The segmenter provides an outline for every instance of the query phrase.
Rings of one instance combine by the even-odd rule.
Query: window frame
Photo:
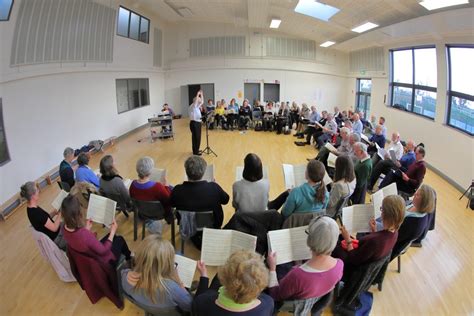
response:
[[[416,67],[415,64],[415,50],[422,49],[435,49],[436,53],[436,45],[422,45],[424,46],[405,47],[393,49],[389,49],[389,66],[390,76],[389,87],[389,106],[392,108],[397,109],[417,115],[428,119],[434,121],[436,116],[436,107],[434,117],[415,112],[414,109],[416,95],[415,94],[415,90],[422,90],[437,93],[437,87],[426,86],[424,85],[415,84],[416,73],[415,72]],[[404,51],[406,50],[411,51],[412,63],[412,83],[404,83],[394,82],[394,60],[393,53],[399,51]],[[411,98],[411,104],[410,109],[395,107],[393,104],[394,95],[394,91],[395,87],[401,87],[413,90],[412,91]],[[437,77],[438,75],[438,68],[437,70]],[[437,94],[436,101],[438,98]],[[436,55],[437,58],[437,52]]]
[[[5,148],[6,159],[2,161],[0,161],[0,166],[2,166],[6,164],[11,161],[11,156],[9,150],[6,132],[5,129],[5,124],[3,106],[2,99],[0,96],[0,125],[2,128],[5,144]]]
[[[122,37],[137,41],[143,43],[149,44],[150,38],[150,34],[151,20],[148,18],[136,12],[125,7],[120,5],[118,10],[117,13],[116,35]],[[121,8],[125,10],[129,11],[128,21],[127,26],[127,36],[125,36],[121,34],[120,35],[118,31],[119,25],[119,19],[120,15],[119,13]],[[139,17],[138,26],[138,39],[137,39],[130,37],[130,29],[132,13],[138,16]],[[140,34],[142,19],[146,19],[148,22],[147,34],[147,38],[146,41],[144,41],[140,40]]]
[[[14,0],[12,0],[9,10],[8,14],[6,18],[7,19],[0,19],[0,22],[8,22],[10,19],[11,14],[14,3]]]
[[[120,114],[128,112],[146,107],[151,105],[150,94],[150,89],[149,78],[119,78],[115,79],[116,98],[117,106],[117,113]],[[120,80],[125,80],[127,85],[127,110],[121,111],[119,111],[119,101],[117,97],[117,82]],[[138,107],[130,107],[130,86],[129,81],[132,80],[136,80],[138,85],[138,92],[139,90],[138,100],[139,104]],[[142,102],[140,94],[140,80],[146,80],[147,82],[147,98],[148,104],[141,104]]]
[[[474,44],[446,44],[445,47],[446,51],[447,71],[447,85],[446,96],[447,102],[446,111],[447,111],[445,116],[446,118],[445,124],[450,127],[455,129],[472,137],[474,134],[466,130],[460,128],[454,125],[450,124],[452,102],[452,98],[455,97],[467,100],[474,102],[474,96],[460,92],[452,91],[452,76],[451,59],[451,55],[450,48],[469,48],[474,50]]]
[[[371,82],[371,89],[372,87],[372,78],[356,78],[356,109],[360,110],[359,106],[360,106],[359,102],[360,102],[359,97],[362,95],[370,97],[371,100],[371,93],[363,91],[360,90],[360,81],[363,80],[370,80]],[[369,106],[369,111],[366,110],[368,109],[364,109],[364,113],[367,120],[369,113],[366,112],[368,112],[370,111],[370,107]]]

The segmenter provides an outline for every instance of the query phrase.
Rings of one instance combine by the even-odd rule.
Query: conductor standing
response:
[[[203,104],[203,95],[202,90],[197,92],[196,98],[194,96],[193,103],[189,106],[190,128],[192,135],[192,150],[194,155],[201,155],[200,149],[201,135],[201,107]]]

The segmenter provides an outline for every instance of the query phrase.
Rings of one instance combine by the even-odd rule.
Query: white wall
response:
[[[94,139],[103,139],[113,136],[119,136],[146,123],[148,118],[159,110],[164,101],[164,74],[162,69],[153,67],[153,27],[159,25],[159,20],[144,12],[140,12],[152,20],[151,26],[150,43],[148,44],[114,35],[114,54],[112,63],[58,63],[17,67],[9,67],[10,53],[15,23],[18,12],[20,1],[15,1],[10,21],[0,23],[1,44],[0,49],[0,96],[3,100],[3,115],[11,161],[0,168],[0,204],[6,201],[19,190],[20,185],[26,181],[36,179],[61,162],[63,149],[67,146],[78,148]],[[150,96],[150,106],[119,114],[117,110],[115,78],[149,78]],[[118,8],[118,1],[106,1],[106,5]]]
[[[474,37],[446,36],[440,40],[438,35],[438,40],[426,39],[411,40],[397,43],[385,47],[385,58],[386,62],[385,69],[389,69],[389,49],[422,45],[436,45],[437,59],[437,99],[435,120],[433,120],[386,106],[389,102],[389,89],[388,72],[370,73],[359,74],[353,73],[348,81],[347,104],[355,104],[356,77],[372,78],[371,115],[385,116],[389,132],[399,131],[403,139],[414,139],[416,143],[424,142],[427,152],[426,161],[456,183],[461,187],[467,187],[474,178],[474,138],[445,124],[447,110],[447,98],[446,93],[447,85],[446,44],[465,43],[474,43]],[[386,104],[383,103],[386,95]]]

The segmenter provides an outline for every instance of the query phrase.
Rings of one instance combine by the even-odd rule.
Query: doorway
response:
[[[260,101],[260,83],[244,83],[244,98],[249,100],[249,103],[253,106],[257,100]]]

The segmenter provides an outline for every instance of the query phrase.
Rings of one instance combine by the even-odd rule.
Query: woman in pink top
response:
[[[277,253],[270,253],[267,260],[270,271],[269,292],[275,301],[302,299],[321,297],[330,292],[341,279],[343,272],[343,263],[340,259],[336,259],[330,256],[337,243],[339,234],[339,228],[336,222],[331,218],[326,216],[322,216],[312,220],[307,229],[307,244],[312,253],[312,257],[304,264],[293,268],[285,277],[278,281],[276,273],[276,259]]]

